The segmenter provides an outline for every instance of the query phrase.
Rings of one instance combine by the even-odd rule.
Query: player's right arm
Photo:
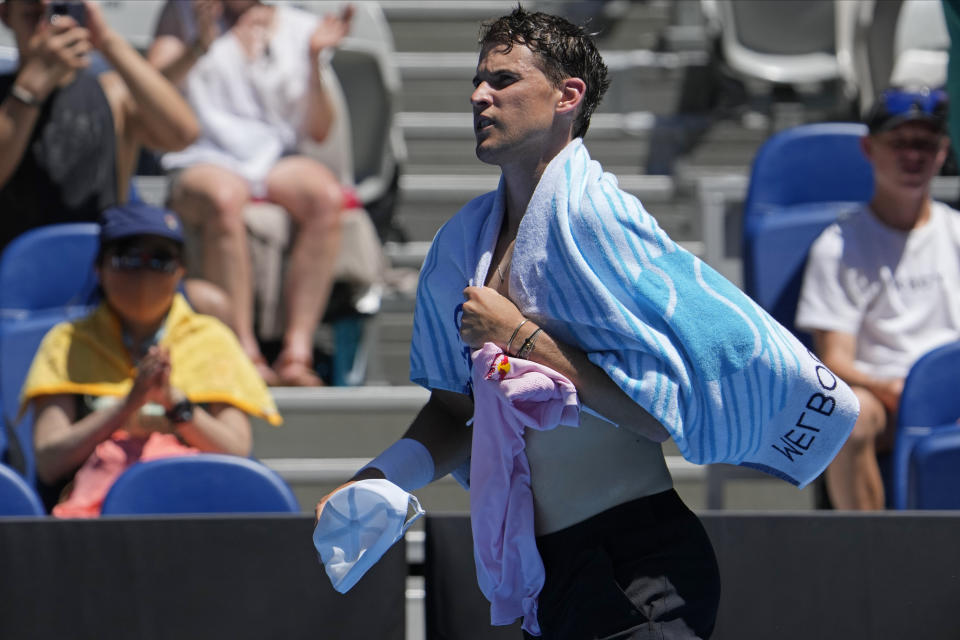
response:
[[[433,459],[432,481],[441,478],[457,468],[466,461],[470,454],[471,444],[471,430],[466,424],[473,414],[473,402],[471,398],[463,394],[435,389],[402,437],[413,440],[423,445]],[[384,473],[375,466],[368,466],[358,472],[348,481],[326,496],[317,504],[316,513],[318,517],[329,496],[336,491],[359,480],[385,477]]]

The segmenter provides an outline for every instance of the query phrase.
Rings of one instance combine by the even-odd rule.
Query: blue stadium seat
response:
[[[812,346],[810,335],[796,330],[794,322],[808,251],[820,233],[843,213],[850,210],[852,206],[847,203],[822,202],[785,207],[777,211],[777,215],[762,219],[753,227],[751,238],[746,245],[749,258],[744,259],[745,274],[750,274],[745,283],[745,292],[808,346]]]
[[[16,471],[6,465],[0,464],[0,516],[42,516],[47,514],[37,494]]]
[[[911,508],[909,497],[913,492],[911,485],[911,468],[921,464],[927,457],[925,452],[918,461],[913,459],[913,451],[929,438],[939,439],[941,432],[960,432],[956,422],[960,415],[960,396],[957,392],[957,382],[960,378],[960,341],[944,345],[929,352],[916,361],[909,372],[905,381],[897,418],[897,427],[891,465],[892,494],[888,500],[889,505],[897,509]],[[930,456],[939,457],[937,445],[933,443],[929,452]],[[960,494],[960,483],[955,482],[954,490]],[[960,481],[960,466],[954,476]],[[928,478],[923,475],[917,477]]]
[[[0,73],[9,73],[15,71],[18,63],[18,52],[15,47],[5,46],[0,46]]]
[[[917,441],[909,456],[908,477],[905,509],[960,509],[960,429],[954,428],[936,430]]]
[[[99,226],[94,223],[66,223],[35,228],[15,238],[4,250],[0,260],[0,308],[5,318],[15,318],[18,312],[28,313],[74,306],[87,306],[97,286],[93,263],[99,246]]]
[[[133,465],[117,479],[105,498],[102,508],[102,515],[214,513],[300,512],[300,507],[292,491],[279,475],[261,463],[243,457],[218,454],[199,454],[153,460]]]
[[[17,448],[23,455],[22,473],[29,483],[34,484],[35,475],[32,452],[32,415],[18,416],[20,390],[37,348],[46,332],[59,322],[80,317],[88,313],[96,296],[97,281],[94,269],[94,261],[99,246],[98,225],[91,223],[72,223],[46,226],[31,230],[14,239],[0,255],[0,372],[0,399],[5,427],[18,436]],[[11,446],[3,449],[5,461]]]
[[[749,187],[744,207],[744,290],[784,326],[794,332],[794,317],[808,249],[820,232],[842,213],[854,209],[871,198],[873,190],[872,169],[861,151],[859,141],[866,132],[865,125],[853,123],[820,123],[794,127],[772,136],[759,150],[753,162]],[[810,346],[809,336],[799,335],[800,339]]]

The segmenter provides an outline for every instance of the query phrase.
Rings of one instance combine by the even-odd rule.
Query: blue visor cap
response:
[[[171,211],[141,202],[133,202],[109,208],[102,213],[100,220],[100,240],[102,245],[124,238],[133,236],[148,235],[158,236],[172,240],[182,245],[184,242],[182,222],[176,214]]]
[[[892,88],[883,92],[875,102],[865,120],[871,133],[877,133],[892,129],[906,122],[914,121],[927,123],[938,132],[945,130],[949,100],[944,90],[923,88],[912,90]]]

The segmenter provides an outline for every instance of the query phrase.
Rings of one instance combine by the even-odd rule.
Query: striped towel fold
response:
[[[636,402],[664,425],[687,460],[700,464],[721,462],[755,467],[802,487],[817,477],[837,453],[851,431],[860,407],[852,391],[781,325],[729,281],[670,239],[637,199],[619,188],[615,177],[591,159],[581,140],[575,139],[549,163],[533,195],[518,232],[511,262],[510,292],[519,309],[557,339],[580,348]],[[411,380],[427,387],[470,393],[470,349],[459,338],[459,317],[464,286],[484,284],[503,216],[503,182],[497,190],[472,200],[438,232],[420,275],[411,358]]]

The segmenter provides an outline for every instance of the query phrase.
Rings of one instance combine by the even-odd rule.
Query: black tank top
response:
[[[116,138],[111,108],[95,74],[79,73],[74,82],[57,90],[46,100],[20,163],[13,175],[0,190],[0,250],[19,234],[38,226],[62,222],[84,222],[97,221],[100,212],[117,203]],[[13,84],[16,74],[1,74],[0,79],[0,99],[6,98]]]

